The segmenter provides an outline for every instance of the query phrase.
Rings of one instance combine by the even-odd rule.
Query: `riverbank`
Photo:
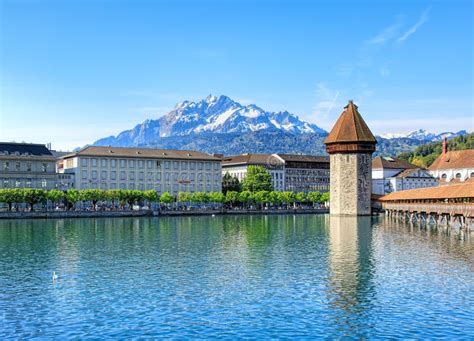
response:
[[[328,209],[317,208],[313,209],[308,208],[300,209],[270,209],[266,210],[246,209],[231,210],[227,209],[205,210],[158,210],[154,211],[150,210],[124,211],[38,211],[28,212],[24,211],[14,212],[0,212],[0,219],[46,219],[69,218],[85,218],[120,217],[164,216],[189,216],[212,215],[233,215],[260,214],[264,215],[287,214],[324,214],[329,213]]]

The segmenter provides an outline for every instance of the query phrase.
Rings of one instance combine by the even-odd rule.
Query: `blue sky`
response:
[[[0,139],[43,143],[51,142],[56,149],[70,149],[119,132],[149,118],[157,118],[172,109],[178,101],[202,99],[209,94],[224,94],[245,104],[254,103],[267,110],[288,110],[329,130],[348,99],[354,99],[374,133],[408,132],[421,127],[436,132],[462,129],[473,130],[473,6],[471,1],[176,1],[73,0],[53,1],[0,0]]]

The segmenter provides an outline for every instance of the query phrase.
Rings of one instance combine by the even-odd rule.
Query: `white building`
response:
[[[62,157],[58,164],[59,173],[74,173],[75,189],[86,189],[90,188],[105,189],[136,189],[140,190],[155,189],[160,193],[167,192],[174,194],[181,192],[194,192],[198,191],[209,192],[222,190],[221,162],[219,158],[201,152],[142,148],[127,148],[90,146],[84,148],[77,152]]]
[[[44,144],[18,143],[0,142],[0,188],[38,188],[47,190],[56,188],[56,182],[57,178],[55,166],[55,158],[51,152]]]
[[[329,191],[329,158],[325,156],[321,156],[282,154],[244,154],[240,155],[223,157],[222,170],[223,174],[228,173],[241,181],[246,177],[248,166],[253,165],[261,166],[265,167],[271,176],[274,190],[279,191],[306,192],[315,191],[325,192]]]
[[[451,151],[446,150],[448,147],[446,139],[443,142],[443,152],[433,163],[428,169],[430,174],[441,181],[442,184],[456,182],[463,182],[471,178],[474,178],[474,149],[467,150]]]
[[[391,189],[391,192],[395,192],[403,190],[431,187],[435,187],[439,185],[438,180],[431,176],[427,170],[419,168],[414,168],[410,169],[407,169],[396,175],[392,177],[388,178],[389,182],[389,189]]]
[[[372,161],[372,193],[382,195],[401,190],[419,188],[438,186],[438,181],[427,172],[427,171],[420,168],[403,160],[391,157],[385,157],[377,156]]]

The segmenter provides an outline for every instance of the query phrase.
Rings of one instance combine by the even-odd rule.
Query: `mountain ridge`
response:
[[[325,154],[324,140],[328,132],[314,124],[305,121],[287,111],[269,112],[264,110],[255,104],[243,105],[223,95],[218,97],[210,95],[199,101],[184,101],[176,104],[172,110],[158,119],[148,119],[130,129],[113,136],[106,137],[95,141],[92,145],[101,146],[130,147],[148,147],[178,149],[193,149],[210,153],[237,154],[248,152],[274,153],[278,152],[283,153]],[[440,140],[445,136],[449,138],[467,133],[466,131],[448,132],[438,134],[430,133],[422,128],[408,134],[384,134],[377,136],[378,144],[376,154],[395,155],[401,152],[411,151],[423,143]]]

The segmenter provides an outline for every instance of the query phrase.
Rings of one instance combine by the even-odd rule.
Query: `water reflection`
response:
[[[374,289],[372,281],[373,273],[372,255],[373,251],[372,242],[372,222],[370,217],[331,216],[329,221],[330,263],[330,275],[331,303],[338,311],[336,319],[341,331],[348,335],[354,335],[354,331],[364,328],[368,320],[358,319],[353,319],[353,315],[368,315],[370,308],[370,303],[374,293]]]
[[[0,221],[0,312],[0,339],[13,337],[82,338],[92,335],[108,338],[136,338],[142,335],[176,338],[217,337],[280,338],[353,337],[359,338],[463,336],[474,333],[474,324],[469,319],[474,313],[474,248],[470,239],[460,239],[432,229],[420,229],[387,219],[301,215],[260,216],[193,217]],[[51,282],[51,271],[57,271],[60,277],[54,287]]]

